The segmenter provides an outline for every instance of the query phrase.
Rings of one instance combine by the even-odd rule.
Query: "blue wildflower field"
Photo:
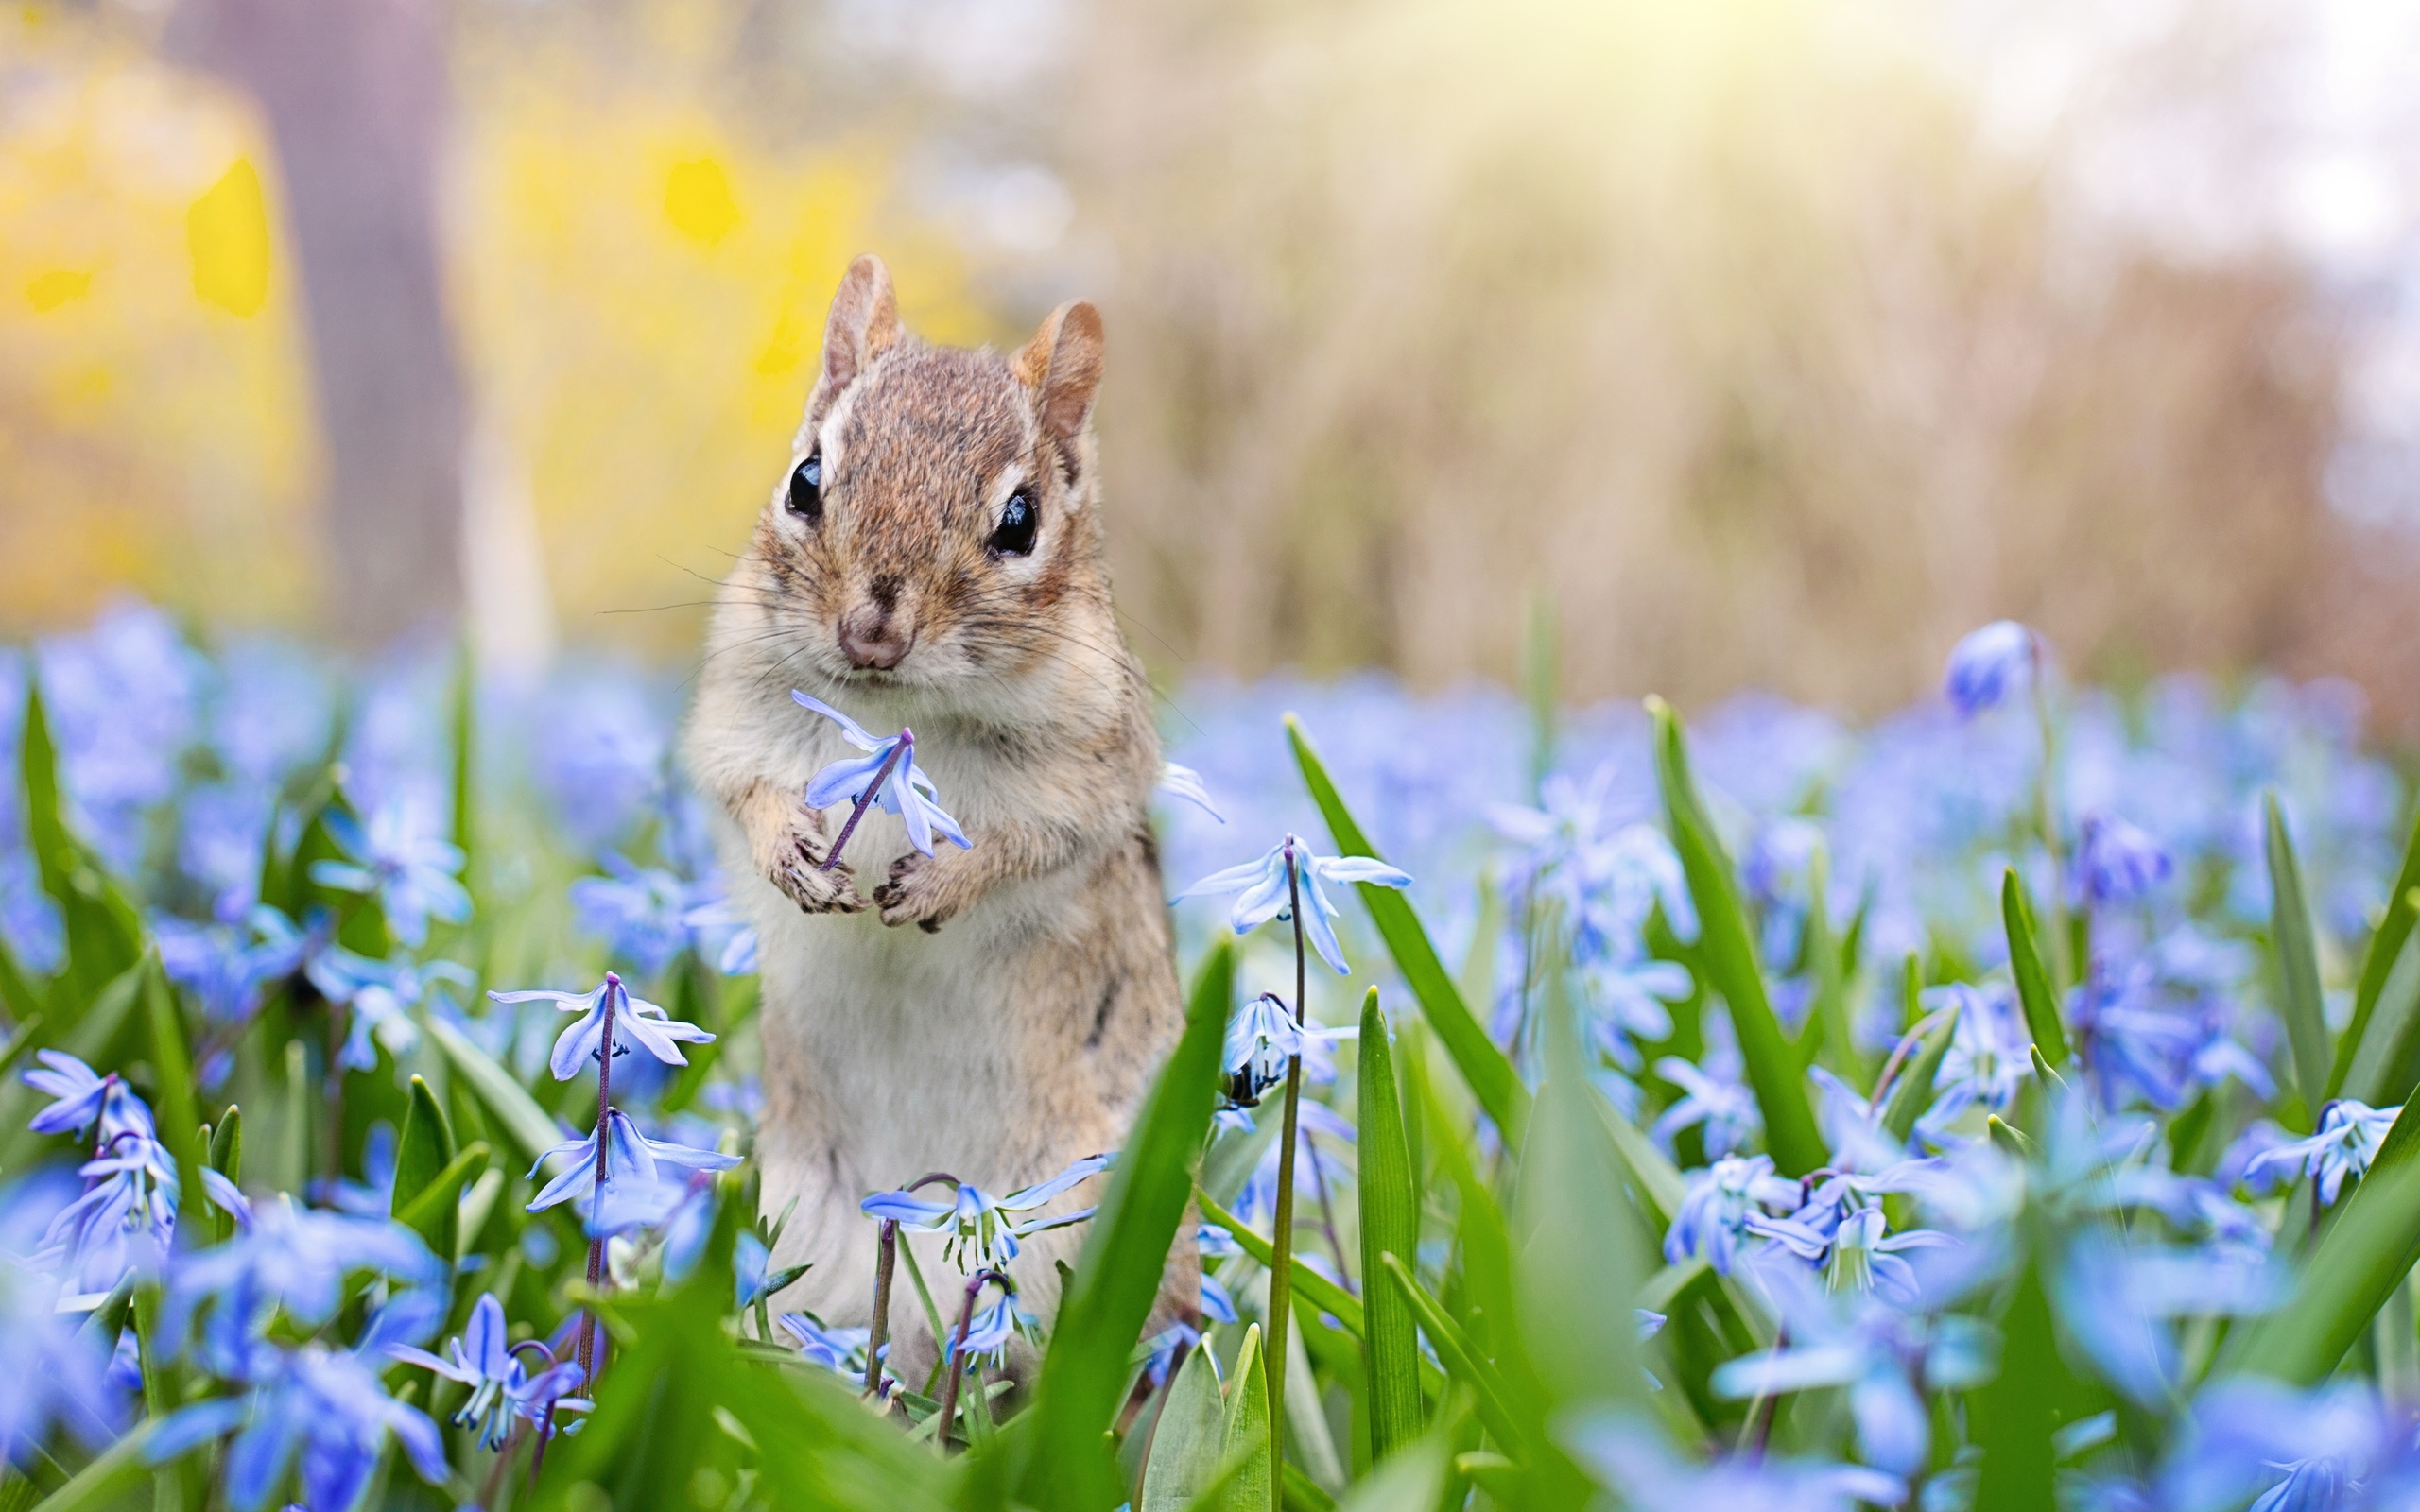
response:
[[[1003,1194],[936,1180],[866,1195],[861,1243],[879,1257],[872,1330],[786,1309],[778,1214],[757,1209],[754,942],[725,907],[705,815],[671,761],[680,682],[596,665],[510,686],[441,648],[346,668],[288,644],[199,638],[133,602],[0,663],[11,802],[1,806],[0,1512],[81,1508],[1140,1508],[2100,1509],[2204,1511],[2420,1506],[2419,1125],[2400,1115],[2420,1071],[2420,873],[2406,782],[2362,743],[2359,698],[2338,685],[2170,678],[2119,694],[2074,683],[2031,630],[1999,623],[1949,651],[1941,696],[1861,729],[1772,698],[1740,697],[1682,721],[1661,702],[1575,710],[1490,688],[1417,697],[1388,680],[1185,684],[1165,703],[1164,858],[1189,997],[1187,1026],[1122,1150]],[[908,739],[847,728],[863,755],[817,778],[824,800],[901,809],[928,841],[958,838]],[[1026,1310],[1005,1263],[1037,1228],[1074,1221],[1087,1237],[1055,1318]],[[1166,1255],[1187,1237],[1203,1257],[1200,1315],[1145,1333]],[[951,1344],[941,1365],[894,1376],[888,1334],[912,1315]],[[942,1270],[920,1268],[901,1231],[944,1235]],[[1043,1207],[1086,1182],[1094,1205],[1071,1218]]]

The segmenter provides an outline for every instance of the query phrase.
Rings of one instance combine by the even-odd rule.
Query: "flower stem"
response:
[[[905,753],[912,750],[914,740],[912,730],[903,730],[898,740],[878,768],[873,781],[860,796],[818,870],[828,871],[838,864],[843,850],[869,807],[874,802],[887,780]]]
[[[1265,1356],[1267,1363],[1272,1464],[1284,1464],[1284,1398],[1290,1317],[1290,1277],[1301,1075],[1300,1054],[1289,1057],[1278,1165]],[[1294,930],[1295,984],[1294,1015],[1298,1028],[1303,1024],[1306,970],[1301,907],[1299,865],[1294,838],[1289,834],[1286,844],[1290,917]],[[1272,1512],[1283,1512],[1282,1476],[1272,1479]]]
[[[883,1219],[879,1225],[878,1255],[872,1315],[868,1341],[864,1391],[869,1396],[877,1395],[882,1372],[881,1357],[888,1336],[889,1307],[896,1262],[898,1243],[896,1219]]]
[[[995,1272],[986,1269],[977,1271],[968,1281],[949,1350],[938,1409],[935,1445],[944,1452],[956,1415],[961,1381],[965,1372],[963,1350],[976,1303],[986,1282],[994,1278]]]
[[[611,1069],[614,1053],[614,1010],[622,993],[622,984],[616,973],[606,973],[598,1052],[599,1083],[595,1177],[591,1201],[592,1221],[605,1194],[608,1168]],[[578,1357],[585,1388],[594,1393],[596,1378],[594,1353],[596,1320],[593,1311],[584,1311],[579,1339]],[[590,1241],[585,1279],[592,1292],[602,1283],[606,1240],[597,1236]]]

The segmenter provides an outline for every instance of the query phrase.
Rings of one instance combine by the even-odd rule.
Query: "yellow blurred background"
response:
[[[1567,692],[1708,697],[1746,684],[1871,711],[1924,687],[1958,631],[2003,613],[2040,623],[2084,670],[2122,679],[2172,665],[2354,675],[2396,729],[2420,717],[2414,524],[2394,490],[2399,416],[2375,297],[2411,266],[2406,193],[2345,252],[2343,192],[2295,219],[2308,151],[2262,101],[2281,13],[2216,2],[2113,37],[2067,8],[1858,6],[1785,0],[1663,7],[1543,0],[1120,5],[1089,0],[364,0],[434,46],[435,204],[468,555],[430,612],[463,598],[491,654],[509,661],[598,649],[690,657],[706,593],[783,469],[833,285],[856,251],[888,259],[912,328],[938,341],[1013,343],[1063,297],[1102,305],[1113,362],[1100,417],[1121,606],[1154,669],[1389,666],[1421,684],[1514,673],[1532,600],[1557,615]],[[276,19],[275,0],[17,5],[0,17],[0,626],[18,635],[74,621],[129,586],[204,621],[318,632],[346,613],[332,472],[277,130],[298,108],[229,63],[213,9]],[[2202,173],[2219,228],[2183,193]]]

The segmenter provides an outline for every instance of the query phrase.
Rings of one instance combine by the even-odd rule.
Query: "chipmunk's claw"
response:
[[[886,925],[895,927],[914,921],[926,934],[938,933],[942,924],[958,911],[958,903],[947,896],[946,874],[934,858],[912,852],[893,862],[887,880],[875,888],[872,897]]]
[[[769,873],[769,879],[806,914],[848,914],[862,911],[869,905],[866,899],[857,892],[853,873],[844,863],[823,870],[821,846],[808,835],[793,835]]]

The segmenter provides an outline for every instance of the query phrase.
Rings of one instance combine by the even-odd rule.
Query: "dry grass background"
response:
[[[1880,12],[1788,0],[1694,8],[1468,0],[998,4],[953,73],[863,40],[865,9],[762,0],[632,0],[541,8],[465,3],[453,11],[456,99],[447,219],[456,319],[484,450],[472,474],[535,524],[534,579],[498,590],[546,604],[562,643],[683,657],[698,627],[694,602],[780,471],[823,301],[852,250],[884,250],[928,334],[1008,343],[1070,293],[1103,305],[1114,363],[1101,420],[1119,587],[1140,649],[1162,669],[1390,666],[1421,684],[1513,673],[1531,593],[1556,606],[1568,692],[1709,697],[1746,684],[1871,711],[1927,686],[1955,634],[1998,613],[2031,618],[2094,673],[2269,665],[2358,676],[2393,727],[2420,722],[2411,543],[2354,530],[2321,500],[2342,366],[2332,307],[2292,262],[2255,254],[2196,259],[2074,221],[2052,190],[2051,163],[1992,146],[1960,83]],[[183,207],[243,151],[277,181],[246,103],[164,61],[137,12],[32,7],[9,21],[14,75],[54,84],[0,113],[0,617],[20,631],[74,618],[121,582],[214,617],[305,626],[316,608],[306,358],[283,266],[259,318],[192,308],[181,262]],[[935,164],[1034,160],[1065,183],[1074,217],[1047,245],[1007,247],[954,235]],[[29,291],[45,271],[95,269],[90,295],[38,311]],[[682,210],[702,163],[730,204]],[[943,33],[970,0],[925,14]]]

